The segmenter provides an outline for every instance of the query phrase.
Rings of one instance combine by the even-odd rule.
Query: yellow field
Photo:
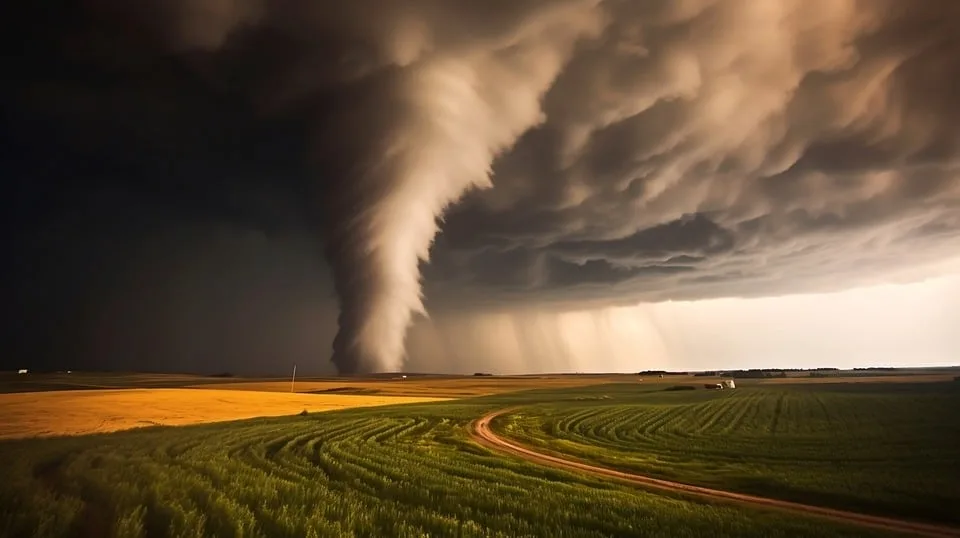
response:
[[[152,425],[181,425],[243,419],[256,417],[292,415],[303,411],[314,412],[360,407],[436,401],[444,398],[382,396],[378,395],[337,395],[297,394],[209,389],[205,390],[185,389],[123,389],[107,390],[58,391],[0,394],[0,408],[3,414],[0,424],[0,439],[24,437],[99,433]]]
[[[346,379],[334,381],[298,381],[295,385],[296,393],[343,392],[363,392],[379,396],[416,396],[454,398],[488,395],[524,390],[573,387],[607,383],[638,382],[638,376],[626,374],[605,375],[504,376],[479,377],[419,378],[377,380],[369,379]],[[255,382],[220,383],[213,385],[195,385],[190,388],[205,389],[225,389],[243,391],[290,392],[291,385],[289,381]]]

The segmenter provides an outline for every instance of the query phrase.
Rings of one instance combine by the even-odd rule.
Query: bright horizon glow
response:
[[[730,364],[738,368],[790,368],[892,366],[910,367],[955,365],[960,363],[960,339],[951,333],[950,321],[960,315],[960,277],[946,277],[911,284],[883,285],[826,294],[811,294],[751,299],[725,299],[653,305],[649,312],[660,328],[672,360],[680,364],[692,362],[704,369],[731,369]]]
[[[474,315],[437,319],[414,329],[411,334],[409,371],[524,373],[551,372],[632,372],[651,369],[686,371],[779,368],[930,367],[960,365],[960,340],[956,320],[960,320],[960,274],[906,284],[881,285],[830,293],[744,299],[736,298],[673,302],[560,313],[541,311]]]

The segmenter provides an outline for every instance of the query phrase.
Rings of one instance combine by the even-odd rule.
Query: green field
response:
[[[960,524],[960,387],[955,383],[926,383],[922,384],[845,384],[837,385],[749,386],[723,391],[640,392],[636,386],[612,385],[580,390],[580,400],[555,402],[524,408],[494,421],[493,427],[502,434],[549,453],[558,453],[613,467],[687,483],[881,515],[906,517]]]
[[[812,502],[849,506],[851,497],[872,508],[895,502],[898,513],[918,514],[921,502],[933,509],[929,516],[944,520],[958,504],[954,472],[958,465],[957,418],[944,413],[944,404],[958,409],[956,388],[891,384],[881,388],[808,386],[667,393],[648,386],[620,384],[558,390],[540,390],[455,401],[172,428],[150,428],[93,436],[0,442],[0,536],[222,536],[367,536],[550,536],[880,536],[867,530],[802,516],[665,495],[528,463],[484,449],[468,438],[468,423],[487,412],[515,406],[522,411],[497,425],[514,436],[610,464],[787,497],[809,484],[821,484],[828,468],[836,475]],[[897,474],[885,483],[869,476],[879,468],[894,468]],[[821,420],[811,408],[821,400],[828,410]],[[796,489],[776,490],[776,483],[800,484]],[[552,430],[561,440],[545,440]]]

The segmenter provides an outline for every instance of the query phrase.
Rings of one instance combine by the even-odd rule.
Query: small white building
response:
[[[730,389],[732,389],[737,388],[733,379],[728,379],[722,381],[723,388]]]
[[[28,372],[28,370],[26,369],[19,369],[18,372],[18,374],[27,374]]]

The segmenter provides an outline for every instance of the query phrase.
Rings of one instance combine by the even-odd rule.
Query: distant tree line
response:
[[[707,377],[730,376],[740,378],[779,378],[786,377],[786,372],[810,372],[810,377],[828,377],[825,372],[839,372],[841,369],[834,367],[818,367],[816,368],[788,368],[766,369],[752,369],[730,370],[718,371],[720,370],[698,372],[655,370],[645,370],[639,372],[635,375],[644,376],[666,375],[675,376],[684,376],[691,375],[697,377]],[[892,370],[895,368],[859,368],[858,370]]]

